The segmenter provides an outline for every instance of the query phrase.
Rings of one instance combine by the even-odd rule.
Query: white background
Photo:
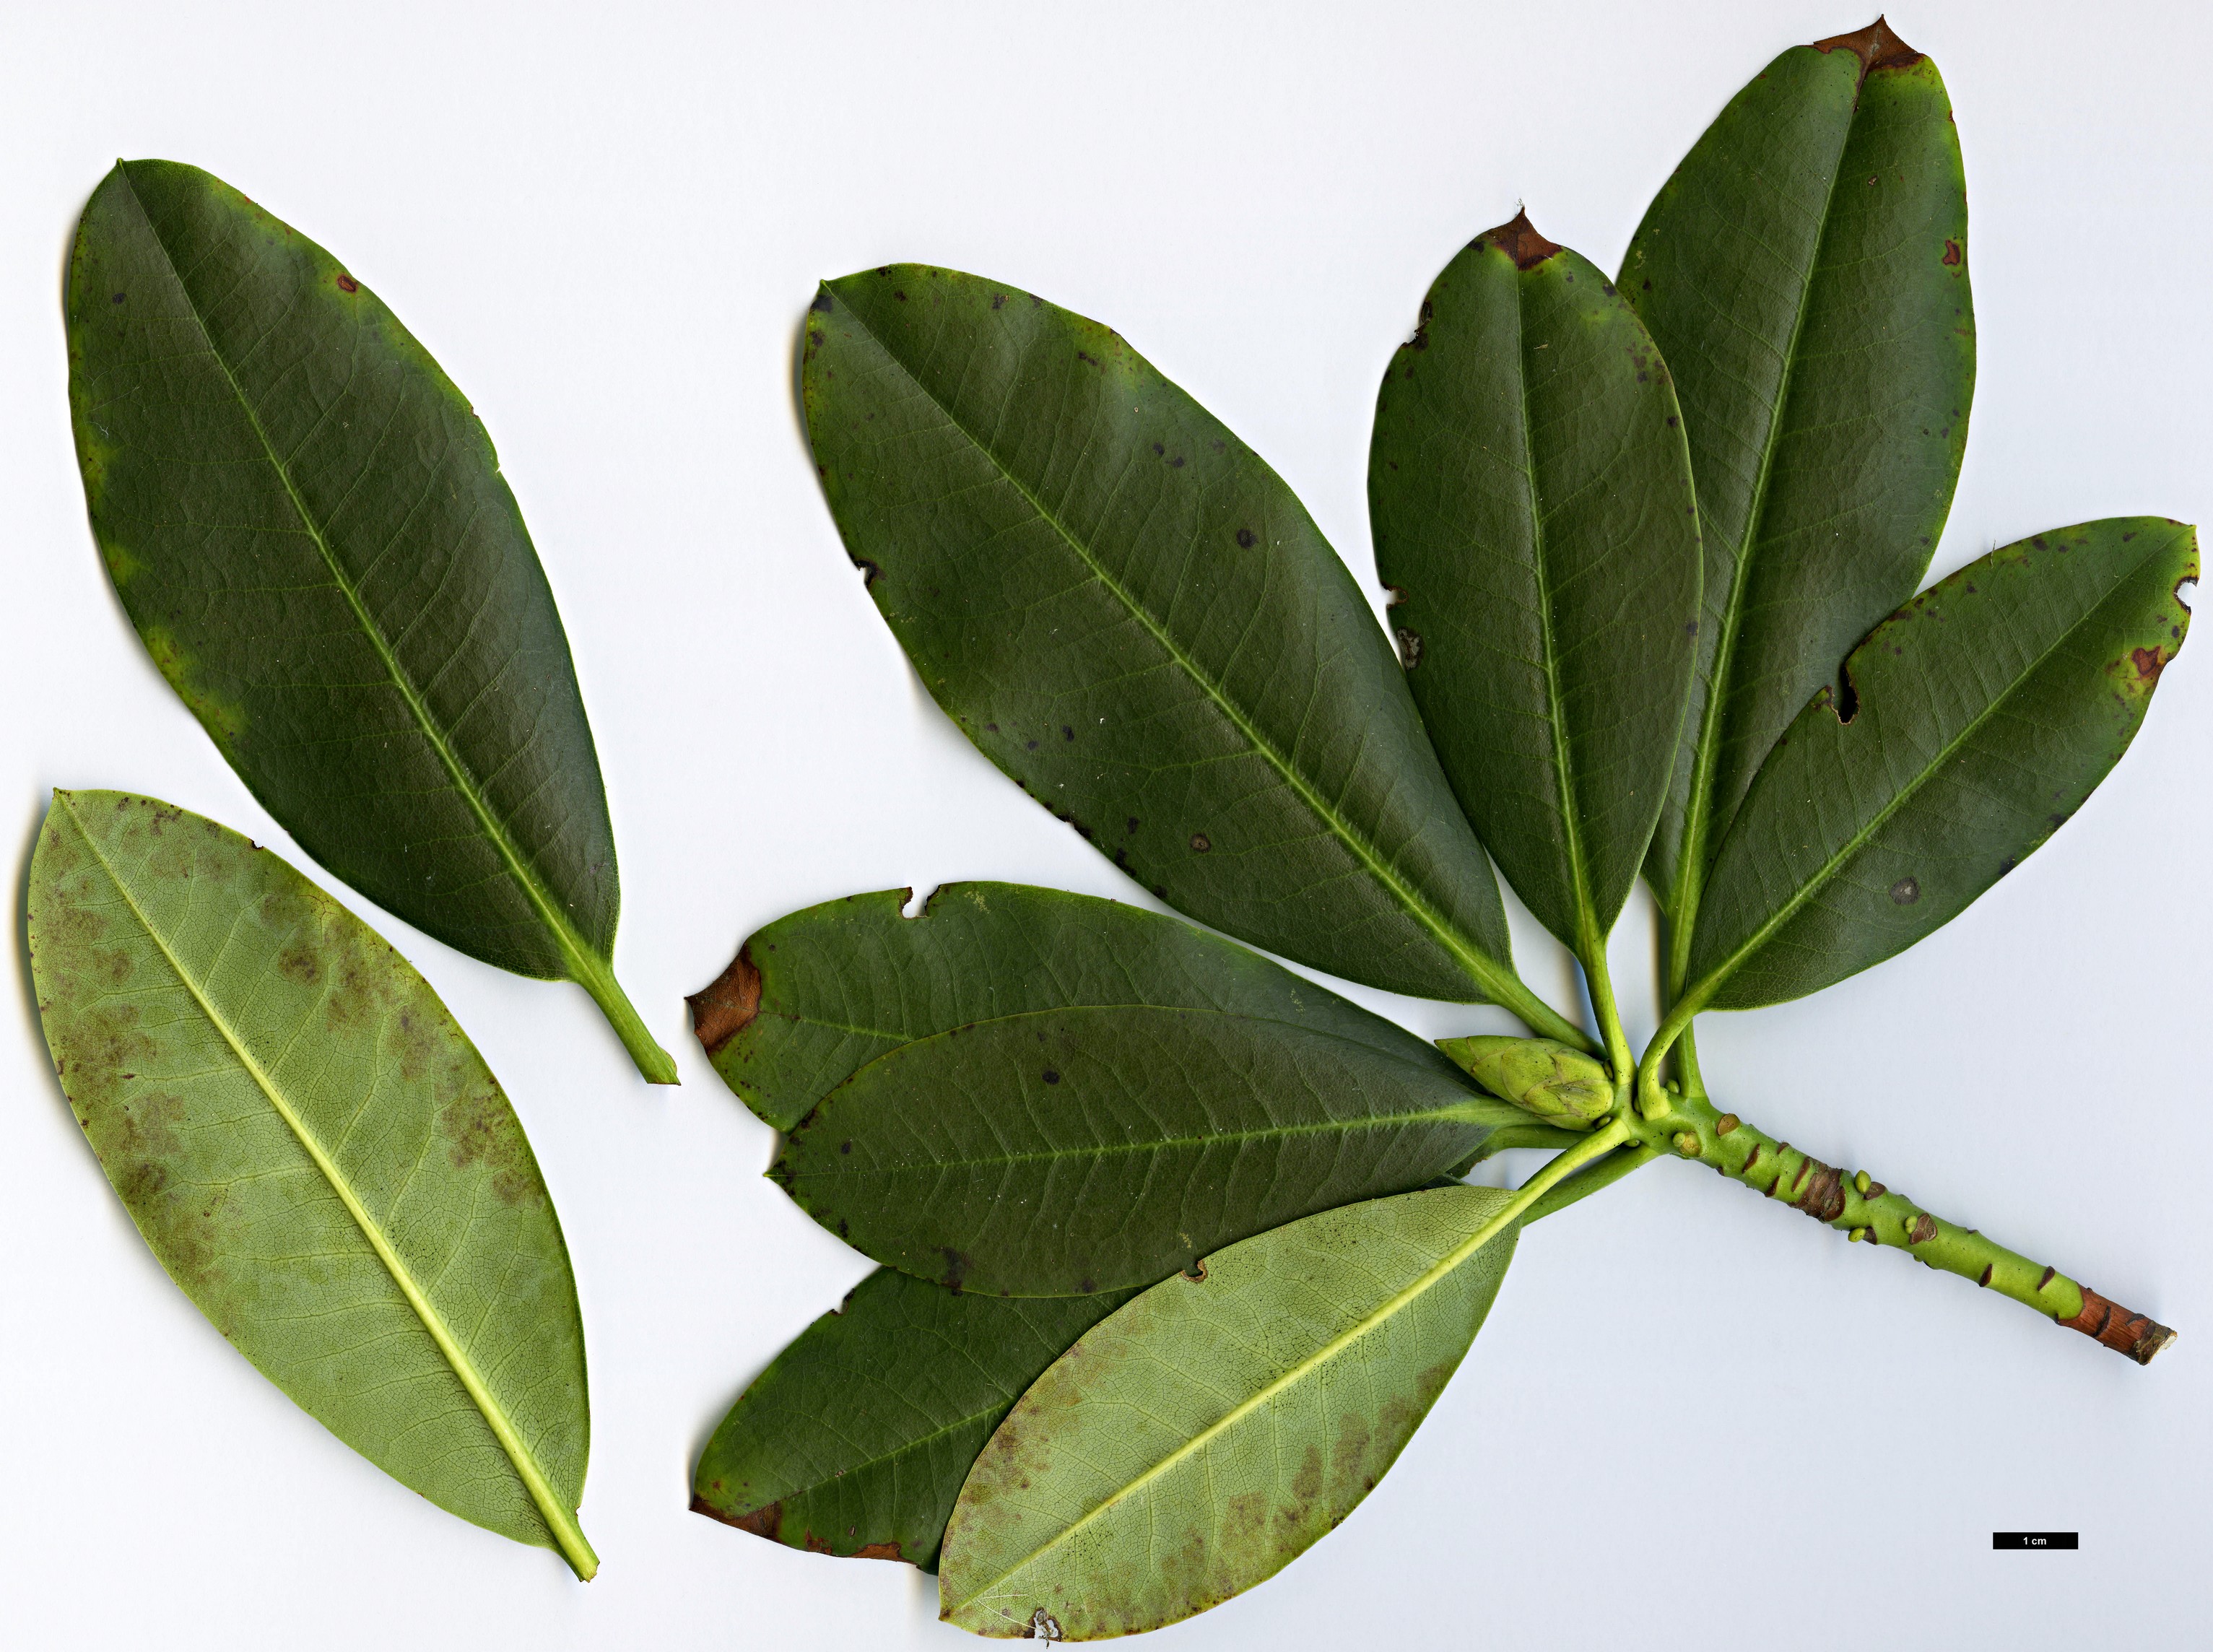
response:
[[[1271,460],[1369,585],[1364,455],[1375,383],[1435,271],[1523,199],[1542,230],[1613,268],[1654,190],[1728,96],[1781,48],[1867,22],[1857,3],[1725,4],[463,6],[377,0],[265,6],[8,0],[0,45],[0,820],[13,901],[50,786],[118,786],[176,801],[297,856],[157,676],[112,597],[91,545],[69,435],[58,286],[76,213],[116,155],[176,157],[210,168],[338,253],[399,312],[472,399],[496,439],[563,607],[607,775],[627,894],[618,966],[686,1082],[647,1088],[579,990],[504,977],[369,909],[491,1058],[529,1129],[570,1238],[590,1344],[596,1446],[582,1517],[606,1564],[598,1582],[442,1514],[342,1447],[244,1363],[161,1273],[85,1149],[46,1065],[16,933],[0,967],[0,1622],[17,1647],[953,1646],[928,1580],[905,1568],[796,1554],[686,1513],[690,1462],[745,1381],[866,1270],[761,1178],[771,1138],[714,1078],[682,1009],[753,927],[851,891],[989,876],[1146,899],[978,757],[927,702],[840,551],[793,411],[793,344],[816,278],[901,259],[988,272],[1108,322]],[[1530,1234],[1477,1349],[1393,1473],[1336,1535],[1262,1588],[1160,1637],[1162,1648],[1733,1646],[1832,1637],[1983,1648],[2193,1641],[2206,1624],[2213,1331],[2204,1002],[2213,968],[2204,838],[2213,797],[2213,660],[2173,669],[2129,759],[2059,836],[1972,911],[1908,954],[1806,1003],[1710,1022],[1702,1045],[1717,1094],[1769,1129],[2031,1251],[2184,1332],[2146,1371],[2010,1303],[1864,1248],[1704,1173],[1662,1164]],[[2213,516],[2206,460],[2213,27],[2202,6],[2021,4],[1911,3],[1892,20],[1947,76],[1970,178],[1981,372],[1966,467],[1937,571],[2032,531],[2115,513]],[[1502,1015],[1354,993],[1430,1036],[1505,1026]],[[1992,1554],[1993,1527],[2080,1528],[2079,1554]],[[1542,991],[1567,990],[1558,954],[1518,917],[1522,966]],[[1651,930],[1640,904],[1616,941],[1616,978],[1645,978]]]

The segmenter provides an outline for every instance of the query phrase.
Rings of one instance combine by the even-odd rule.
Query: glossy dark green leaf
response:
[[[1209,1255],[1201,1277],[1168,1278],[1088,1332],[1019,1401],[977,1460],[946,1530],[940,1615],[959,1626],[990,1636],[1080,1640],[1142,1632],[1200,1612],[1270,1577],[1350,1515],[1391,1466],[1460,1363],[1494,1300],[1516,1242],[1515,1228],[1490,1233],[1510,1194],[1457,1186],[1332,1210]]]
[[[815,1552],[906,1560],[934,1571],[947,1519],[978,1451],[1019,1397],[1084,1332],[1128,1299],[1128,1292],[1043,1299],[1003,1299],[956,1293],[887,1268],[863,1279],[837,1311],[823,1315],[780,1354],[735,1403],[703,1453],[693,1480],[693,1509],[771,1539]]]
[[[900,265],[826,283],[809,317],[802,383],[814,453],[847,550],[930,693],[989,758],[1159,897],[1217,928],[1312,966],[1377,986],[1442,998],[1495,998],[1554,1037],[1563,1033],[1511,972],[1503,911],[1491,871],[1440,771],[1396,661],[1357,586],[1289,490],[1259,457],[1108,329],[1013,288],[939,268]]]
[[[899,1046],[862,1066],[789,1134],[770,1173],[818,1220],[880,1263],[981,1295],[1054,1295],[1149,1284],[1217,1247],[1334,1205],[1419,1187],[1480,1149],[1494,1131],[1533,1125],[1517,1108],[1478,1092],[1433,1050],[1399,1052],[1305,1014],[1119,1004],[1033,1010],[969,1024]]]
[[[1364,1045],[1387,1060],[1428,1067],[1447,1083],[1458,1070],[1440,1053],[1387,1021],[1239,946],[1169,917],[1105,899],[1031,886],[966,881],[940,887],[916,919],[901,916],[911,892],[893,889],[834,900],[783,917],[749,937],[721,978],[692,999],[697,1031],[720,1074],[765,1122],[788,1132],[824,1097],[869,1061],[911,1043],[977,1023],[1050,1010],[1143,1006],[1200,1010],[1266,1022],[1281,1021]]]
[[[1700,572],[1697,509],[1679,411],[1665,367],[1634,312],[1588,261],[1541,238],[1523,217],[1479,237],[1449,264],[1426,296],[1415,337],[1395,355],[1379,395],[1369,473],[1378,572],[1398,594],[1393,612],[1414,695],[1460,805],[1530,910],[1581,957],[1596,957],[1637,877],[1667,788],[1696,653]]]
[[[612,974],[619,894],[614,848],[594,744],[552,593],[488,436],[465,399],[381,301],[335,258],[215,178],[187,165],[119,162],[85,209],[70,261],[66,296],[72,418],[93,526],[114,586],[155,662],[264,806],[322,865],[397,915],[474,957],[527,975],[576,979],[602,1004],[647,1077],[676,1082]]]
[[[1840,687],[1823,690],[1794,722],[1760,773],[1716,859],[1692,958],[1692,1002],[1741,1009],[1801,997],[1896,954],[1948,921],[2045,840],[2079,808],[2132,741],[2162,671],[2182,645],[2198,562],[2195,531],[2161,518],[2116,518],[2051,532],[1993,552],[1921,594],[1850,655]]]
[[[102,1167],[163,1267],[229,1340],[287,1394],[360,1454],[440,1507],[516,1540],[558,1549],[585,1578],[598,1564],[576,1523],[589,1438],[584,1346],[576,1293],[561,1228],[524,1132],[491,1071],[425,981],[373,931],[281,860],[210,820],[145,797],[88,790],[57,794],[32,859],[27,929],[40,1015],[63,1087]]]
[[[1673,373],[1689,439],[1705,551],[1700,662],[1670,797],[1655,839],[1650,870],[1662,904],[1676,917],[1673,972],[1680,976],[1704,874],[1773,741],[1869,630],[1915,591],[1947,517],[1965,444],[1975,364],[1963,168],[1948,96],[1936,66],[1879,23],[1867,31],[1783,52],[1733,99],[1659,192],[1631,243],[1619,279]]]

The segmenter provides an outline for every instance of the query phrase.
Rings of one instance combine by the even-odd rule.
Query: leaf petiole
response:
[[[565,947],[573,980],[583,988],[599,1006],[642,1075],[649,1083],[674,1085],[681,1082],[672,1056],[657,1044],[616,978],[610,965],[580,946]]]

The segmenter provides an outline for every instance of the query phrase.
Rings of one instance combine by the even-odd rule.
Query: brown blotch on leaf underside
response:
[[[749,946],[742,946],[731,963],[713,983],[686,999],[692,1011],[694,1032],[710,1059],[758,1015],[761,989],[761,976],[749,956]]]
[[[900,1561],[904,1559],[899,1540],[866,1543],[854,1550],[849,1558]]]
[[[2143,1365],[2176,1339],[2176,1333],[2171,1329],[2122,1308],[2085,1286],[2082,1288],[2082,1308],[2074,1319],[2058,1320],[2060,1325],[2089,1335],[2103,1345],[2124,1354]]]
[[[1533,228],[1524,209],[1510,222],[1487,231],[1477,238],[1478,243],[1486,243],[1506,253],[1521,271],[1530,270],[1562,250]]]
[[[2138,648],[2131,650],[2131,658],[2139,680],[2155,683],[2171,656],[2167,654],[2163,645],[2155,645],[2149,649]]]
[[[1830,37],[1813,43],[1812,49],[1826,53],[1839,49],[1849,51],[1860,59],[1862,76],[1877,70],[1905,66],[1923,60],[1923,54],[1906,45],[1888,26],[1884,17],[1879,15],[1874,23],[1857,32]]]
[[[701,1496],[695,1494],[689,1504],[692,1511],[772,1541],[777,1539],[782,1514],[780,1502],[772,1502],[758,1509],[741,1515],[732,1515],[716,1507]]]

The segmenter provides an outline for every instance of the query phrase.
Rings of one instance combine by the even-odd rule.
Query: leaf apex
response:
[[[1524,208],[1521,208],[1511,221],[1483,233],[1475,239],[1475,245],[1488,244],[1512,258],[1518,271],[1527,271],[1561,251],[1561,247],[1534,229]]]
[[[1836,35],[1812,43],[1812,49],[1826,54],[1838,49],[1850,51],[1861,60],[1862,77],[1879,69],[1903,67],[1922,60],[1925,55],[1908,45],[1890,28],[1885,17],[1880,15],[1872,23],[1858,32]]]

